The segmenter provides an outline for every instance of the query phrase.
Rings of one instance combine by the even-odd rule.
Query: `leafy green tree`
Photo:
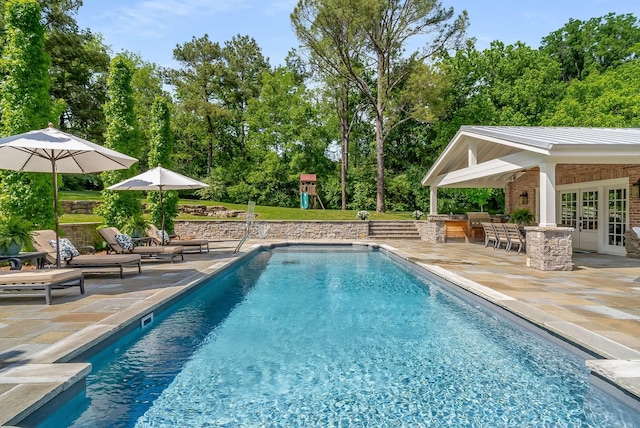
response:
[[[618,66],[630,60],[638,59],[640,55],[640,26],[636,17],[631,14],[618,15],[611,13],[601,17],[595,18],[585,21],[570,19],[566,25],[543,38],[541,46],[541,51],[555,59],[561,66],[561,74],[563,81],[567,82],[576,79],[581,80],[592,71],[602,72],[609,68]]]
[[[2,59],[2,70],[5,77],[0,88],[0,109],[2,116],[2,135],[8,136],[46,127],[50,119],[51,103],[49,92],[50,82],[48,72],[50,61],[44,50],[45,29],[40,20],[41,10],[37,0],[7,0],[4,17],[6,43]],[[51,228],[54,224],[52,178],[50,174],[2,171],[0,177],[1,208],[5,213],[18,214],[27,219],[39,228]]]
[[[147,158],[151,150],[149,142],[153,139],[151,124],[153,120],[153,106],[158,97],[170,95],[163,93],[161,71],[156,64],[145,61],[140,55],[129,52],[125,52],[120,55],[127,60],[127,64],[132,72],[131,84],[133,92],[134,109],[137,125],[137,130],[139,134],[138,139],[140,143],[140,160],[138,164],[138,169],[146,169],[155,167],[158,164]]]
[[[131,82],[132,78],[132,72],[126,59],[117,55],[111,62],[110,73],[108,79],[108,100],[105,106],[105,115],[107,122],[107,129],[105,139],[105,146],[109,148],[133,157],[138,158],[140,153],[134,108],[134,100]],[[140,192],[132,191],[113,191],[104,189],[101,194],[103,203],[95,211],[103,217],[106,225],[121,228],[129,217],[141,215]],[[135,164],[128,169],[108,171],[101,173],[105,188],[135,175],[137,171],[137,165]]]
[[[103,42],[101,36],[94,34],[88,29],[80,30],[74,17],[82,5],[82,0],[40,0],[47,32],[45,48],[52,58],[50,70],[51,80],[51,93],[56,100],[64,100],[64,104],[57,108],[57,127],[96,142],[103,142],[104,124],[104,115],[102,106],[106,100],[106,77],[108,72],[110,59],[107,46]]]
[[[602,73],[595,71],[586,76],[583,80],[573,80],[567,89],[565,97],[558,104],[555,110],[546,117],[542,124],[549,126],[621,127],[640,127],[640,64],[640,60],[634,60],[626,63],[616,68],[611,68]]]
[[[222,49],[219,44],[209,40],[208,35],[198,38],[194,37],[191,41],[177,46],[173,51],[174,59],[181,64],[181,69],[168,70],[168,80],[175,88],[175,95],[183,112],[189,112],[192,120],[200,121],[198,136],[204,138],[197,143],[202,146],[196,150],[204,148],[206,155],[206,174],[211,171],[214,161],[214,151],[225,155],[230,160],[233,156],[231,149],[222,145],[219,137],[222,133],[222,119],[231,119],[231,114],[217,102],[220,91],[219,77],[221,76],[222,58]]]
[[[149,154],[149,164],[154,167],[160,165],[166,168],[172,168],[172,164],[171,155],[173,147],[173,141],[171,129],[170,112],[169,106],[166,100],[161,97],[157,97],[153,104],[150,127],[151,140]],[[175,191],[163,191],[162,205],[160,202],[160,196],[159,192],[148,192],[149,208],[151,222],[161,227],[163,221],[162,216],[164,212],[164,229],[170,233],[173,232],[174,224],[173,219],[178,215],[178,193]]]
[[[266,73],[263,78],[263,87],[259,98],[251,99],[247,113],[247,121],[249,125],[248,150],[253,167],[247,175],[245,183],[254,189],[249,194],[258,196],[255,202],[270,205],[297,207],[299,177],[300,173],[314,173],[322,177],[332,170],[332,165],[324,153],[330,141],[324,125],[326,120],[322,112],[312,102],[304,86],[297,82],[293,72],[282,68],[276,70],[273,75]],[[228,190],[240,196],[233,187]]]
[[[445,50],[456,47],[459,43],[467,24],[466,12],[452,21],[454,13],[452,8],[444,9],[439,2],[432,0],[358,0],[347,2],[336,0],[300,0],[292,15],[293,26],[300,41],[322,59],[326,66],[353,83],[370,105],[372,115],[375,121],[376,141],[376,212],[385,212],[384,191],[384,144],[389,125],[388,107],[398,84],[405,81],[415,63],[420,63]],[[411,38],[435,34],[428,44],[420,51],[413,53],[408,60],[402,57]]]
[[[221,76],[219,76],[220,83],[219,103],[230,112],[230,116],[223,116],[225,131],[219,138],[226,136],[231,139],[227,144],[233,146],[226,150],[242,159],[246,159],[245,143],[247,131],[246,114],[250,100],[259,97],[262,87],[262,74],[270,70],[268,60],[263,56],[260,48],[254,39],[244,36],[236,35],[231,40],[225,42],[221,54],[222,65],[219,69]]]

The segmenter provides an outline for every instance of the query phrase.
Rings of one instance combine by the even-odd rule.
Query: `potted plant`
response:
[[[32,249],[32,239],[31,232],[33,231],[34,227],[33,223],[19,216],[13,216],[1,219],[0,220],[0,254],[5,255],[17,255],[23,248]]]
[[[357,212],[356,217],[361,220],[366,220],[368,219],[370,215],[368,211],[364,210],[362,210]]]
[[[149,223],[141,214],[137,214],[129,217],[123,225],[122,228],[122,232],[127,234],[133,238],[140,238],[145,236]]]
[[[528,225],[534,221],[535,217],[529,208],[523,208],[514,211],[511,213],[509,218],[511,222],[516,223],[520,227]]]

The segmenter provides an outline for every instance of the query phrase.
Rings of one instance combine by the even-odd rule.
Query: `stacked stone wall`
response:
[[[250,239],[362,239],[369,237],[369,221],[255,221],[252,225],[249,236]],[[212,240],[241,239],[246,231],[246,222],[242,221],[175,221],[175,232],[182,237],[195,237]]]
[[[97,227],[100,226],[100,223],[69,223],[60,225],[61,235],[70,240],[76,246],[97,246],[95,245],[103,240],[97,231]]]
[[[555,227],[551,228],[539,227],[525,227],[526,233],[526,265],[539,270],[548,271],[569,271],[573,269],[572,256],[572,238],[571,234],[574,228],[562,227]]]

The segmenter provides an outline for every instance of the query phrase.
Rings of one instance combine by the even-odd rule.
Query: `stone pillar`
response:
[[[525,227],[526,235],[526,265],[533,268],[544,271],[569,271],[573,269],[572,256],[572,233],[574,229],[571,227]]]
[[[640,239],[636,233],[632,230],[627,230],[624,235],[625,241],[626,256],[632,258],[640,258]]]
[[[419,230],[423,241],[430,243],[445,243],[445,220],[449,217],[445,215],[429,215],[427,220]]]

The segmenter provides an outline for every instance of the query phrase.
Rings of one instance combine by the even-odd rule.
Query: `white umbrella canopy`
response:
[[[160,203],[162,215],[162,222],[161,229],[164,230],[164,211],[162,207],[162,190],[179,190],[196,189],[209,187],[209,185],[164,168],[160,166],[157,167],[113,185],[107,188],[109,190],[118,190],[159,191],[160,195]]]
[[[48,128],[28,132],[0,139],[0,169],[27,172],[45,172],[52,173],[53,180],[54,209],[57,258],[57,267],[60,267],[59,246],[59,223],[57,205],[57,173],[88,173],[129,168],[137,159],[90,142],[79,137],[57,130],[50,124]]]

